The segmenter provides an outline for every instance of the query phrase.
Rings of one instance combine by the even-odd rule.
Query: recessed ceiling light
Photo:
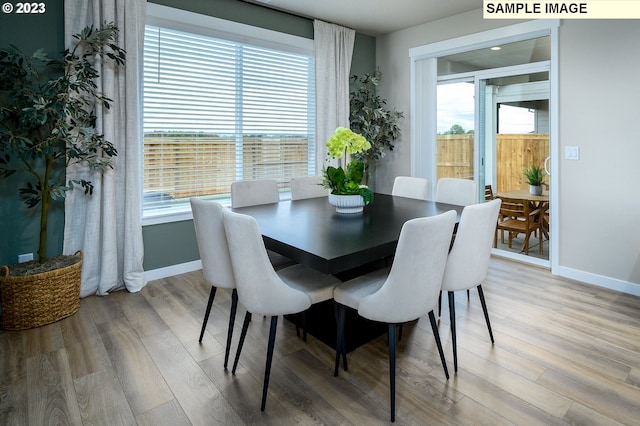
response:
[[[502,50],[501,49],[501,47],[499,46],[496,46],[489,48],[494,51]]]

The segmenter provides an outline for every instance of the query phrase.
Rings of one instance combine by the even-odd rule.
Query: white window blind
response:
[[[315,108],[313,59],[311,55],[264,47],[156,26],[147,25],[145,30],[144,61],[144,211],[188,203],[189,197],[229,198],[231,183],[238,180],[263,179],[276,179],[282,189],[288,188],[291,177],[315,174]]]

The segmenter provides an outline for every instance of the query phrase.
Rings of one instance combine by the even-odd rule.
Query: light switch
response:
[[[572,160],[578,160],[579,158],[579,147],[575,146],[569,146],[565,147],[565,159]]]

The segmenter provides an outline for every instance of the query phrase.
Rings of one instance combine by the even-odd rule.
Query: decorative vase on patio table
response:
[[[336,212],[342,214],[352,214],[361,213],[365,204],[363,199],[361,195],[345,195],[329,194],[328,199],[330,204],[336,207]]]
[[[543,190],[541,185],[530,185],[530,194],[533,195],[542,195]]]

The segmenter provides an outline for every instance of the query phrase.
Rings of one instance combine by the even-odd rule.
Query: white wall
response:
[[[640,295],[640,168],[637,164],[640,158],[640,145],[637,128],[640,123],[640,82],[635,81],[640,74],[640,22],[629,20],[596,21],[590,20],[565,20],[559,28],[559,129],[560,153],[564,153],[564,146],[580,146],[580,158],[577,162],[559,157],[559,170],[552,171],[559,184],[559,204],[558,267],[551,272],[586,282]],[[484,20],[479,9],[474,11],[378,37],[377,42],[377,62],[383,73],[380,94],[389,101],[389,106],[405,112],[406,119],[402,123],[402,139],[397,141],[396,148],[377,166],[376,191],[390,192],[394,176],[410,174],[410,64],[408,53],[410,48],[517,23],[517,21]]]
[[[631,20],[593,21],[566,21],[560,26],[559,71],[560,152],[564,153],[564,146],[580,146],[580,157],[578,161],[560,160],[560,265],[572,271],[580,271],[631,283],[640,283],[640,169],[640,143],[638,129],[640,122],[640,42],[640,22]]]

